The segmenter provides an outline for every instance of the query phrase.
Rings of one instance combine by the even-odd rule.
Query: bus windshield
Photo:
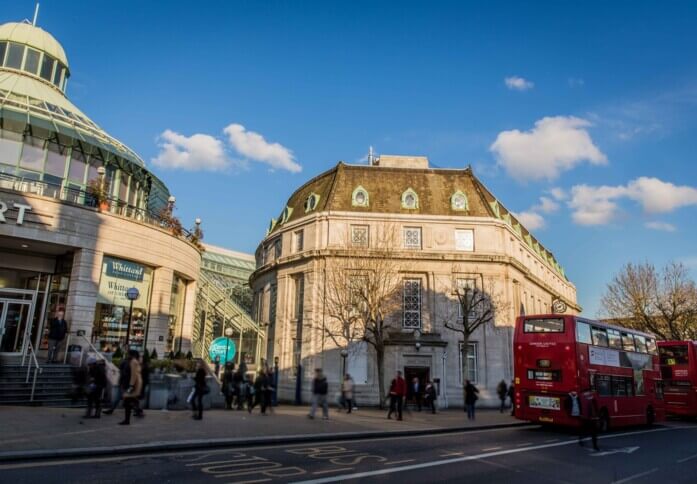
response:
[[[689,360],[688,351],[688,346],[686,345],[671,345],[669,346],[663,345],[659,347],[660,357],[660,363],[663,365],[683,365],[688,364]]]
[[[564,322],[563,318],[554,318],[552,319],[526,319],[524,323],[524,333],[564,333]]]

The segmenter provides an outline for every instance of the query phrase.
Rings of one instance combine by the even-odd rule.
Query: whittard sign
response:
[[[144,266],[131,262],[122,260],[110,259],[106,261],[106,274],[109,276],[127,280],[140,282],[143,281],[144,271]]]

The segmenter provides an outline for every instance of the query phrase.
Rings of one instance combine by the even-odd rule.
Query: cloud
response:
[[[525,211],[518,213],[512,213],[518,220],[522,225],[530,231],[537,230],[543,228],[545,224],[544,218],[539,214],[535,212],[531,211]]]
[[[644,224],[646,228],[654,230],[664,231],[669,232],[676,232],[676,228],[673,224],[657,221],[652,221]]]
[[[565,190],[561,188],[557,187],[555,187],[551,189],[550,188],[549,192],[555,200],[560,201],[566,200],[567,196],[568,196]]]
[[[542,196],[540,199],[540,203],[533,208],[539,211],[547,214],[556,212],[559,208],[559,204],[552,199],[548,197]]]
[[[595,166],[607,163],[607,158],[593,142],[587,130],[592,125],[587,120],[571,116],[543,117],[536,122],[534,128],[529,131],[510,130],[499,133],[495,141],[490,147],[500,165],[504,167],[509,175],[520,181],[547,179],[551,180],[557,178],[562,171],[567,171],[586,160]]]
[[[296,162],[292,151],[278,143],[270,143],[265,140],[263,136],[255,132],[246,130],[245,126],[234,123],[227,126],[224,131],[232,148],[242,155],[250,160],[266,164],[275,169],[281,169],[296,173],[300,172],[303,168]]]
[[[504,82],[508,89],[513,90],[521,91],[525,91],[534,88],[534,83],[521,77],[517,76],[505,77]]]
[[[224,145],[222,141],[212,136],[204,134],[195,134],[189,137],[167,129],[158,138],[160,151],[156,157],[151,160],[154,165],[167,169],[178,169],[190,171],[221,171],[227,168],[231,163],[226,155]]]
[[[678,186],[655,178],[641,177],[631,181],[627,185],[611,186],[600,186],[596,187],[585,185],[574,186],[571,191],[571,200],[567,203],[573,211],[572,218],[579,225],[603,225],[612,222],[619,212],[618,199],[629,199],[638,203],[642,206],[644,212],[650,214],[670,212],[682,207],[692,205],[697,205],[697,189],[687,186]]]

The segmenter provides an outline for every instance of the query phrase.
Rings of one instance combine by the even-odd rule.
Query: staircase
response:
[[[85,405],[84,399],[74,404],[69,397],[72,387],[72,366],[60,364],[42,364],[41,373],[37,373],[34,395],[32,400],[32,387],[34,380],[33,368],[31,372],[27,383],[27,366],[21,366],[21,359],[4,359],[0,364],[0,405],[44,406],[61,407],[80,407]]]

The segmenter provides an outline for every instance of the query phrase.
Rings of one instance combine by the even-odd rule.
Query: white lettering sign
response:
[[[15,222],[18,226],[23,224],[26,211],[31,211],[32,207],[29,205],[18,203],[13,203],[13,208],[17,210],[18,212]],[[5,215],[8,210],[8,205],[4,202],[0,201],[0,223],[7,223],[7,219]]]
[[[591,346],[589,346],[589,360],[591,364],[601,365],[608,366],[616,367],[620,367],[620,361],[619,352],[615,350],[608,349]]]

